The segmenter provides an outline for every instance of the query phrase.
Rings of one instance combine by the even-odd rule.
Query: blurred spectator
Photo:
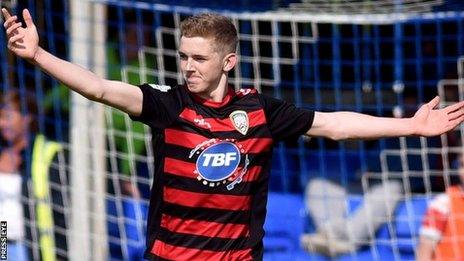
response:
[[[401,198],[402,194],[402,185],[400,181],[394,180],[375,183],[370,186],[365,193],[361,205],[352,213],[348,215],[350,206],[349,199],[351,195],[363,196],[363,189],[360,181],[354,181],[343,185],[337,182],[322,178],[314,178],[307,183],[305,203],[311,217],[316,227],[316,233],[310,234],[304,234],[301,238],[301,243],[304,249],[310,252],[317,252],[325,255],[334,256],[356,251],[360,247],[369,243],[375,235],[375,231],[392,215],[396,205]]]
[[[34,108],[33,104],[28,102],[26,112],[22,111],[20,99],[18,94],[14,92],[10,92],[1,96],[0,119],[0,133],[1,137],[0,158],[0,220],[7,221],[8,241],[8,259],[17,261],[28,260],[26,248],[24,244],[25,230],[23,208],[21,200],[22,194],[22,187],[24,172],[24,159],[23,155],[27,147],[30,146],[30,134],[36,130],[33,115]]]
[[[445,192],[438,195],[430,202],[421,227],[419,244],[417,250],[417,260],[464,260],[464,192],[463,188],[464,182],[464,154],[461,153],[457,162],[458,172],[460,179],[460,183],[447,188]]]

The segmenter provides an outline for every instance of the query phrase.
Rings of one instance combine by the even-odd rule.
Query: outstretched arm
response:
[[[39,46],[39,39],[36,27],[28,10],[23,9],[23,16],[25,23],[25,28],[17,20],[17,16],[13,16],[3,7],[2,12],[5,19],[4,25],[8,40],[8,48],[15,54],[20,57],[25,59],[41,68],[41,69],[67,86],[72,90],[77,92],[89,99],[100,102],[115,107],[132,115],[138,116],[141,113],[143,96],[141,90],[135,86],[123,82],[106,80],[100,77],[86,69],[61,59],[51,54],[43,49]]]
[[[410,136],[410,135],[425,136],[434,136],[442,134],[453,129],[464,120],[464,101],[452,105],[441,109],[436,109],[439,103],[439,97],[436,97],[428,103],[420,107],[412,118],[401,118],[403,119],[370,116],[365,114],[350,112],[333,112],[329,113],[317,112],[316,111],[313,124],[311,128],[306,134],[309,136],[317,136],[330,138],[335,140],[350,139],[373,139],[385,137]]]

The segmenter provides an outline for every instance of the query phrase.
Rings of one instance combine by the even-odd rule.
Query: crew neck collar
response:
[[[228,90],[226,96],[220,102],[216,102],[212,100],[208,99],[205,99],[194,93],[190,92],[189,92],[193,98],[195,100],[205,106],[215,108],[219,108],[224,106],[228,104],[235,95],[235,92],[233,88],[229,86],[228,85]]]

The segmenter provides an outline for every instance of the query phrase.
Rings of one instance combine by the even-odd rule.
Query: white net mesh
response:
[[[436,93],[437,87],[443,106],[463,99],[464,73],[463,42],[463,14],[459,11],[447,13],[428,13],[435,8],[442,6],[443,1],[386,1],[303,1],[274,12],[222,12],[232,19],[240,34],[239,63],[230,77],[236,88],[252,86],[264,93],[283,99],[309,109],[329,111],[338,110],[354,110],[371,114],[389,116],[393,108],[408,109],[403,99],[406,89],[412,90],[416,100],[412,107],[426,101],[429,93]],[[363,241],[367,247],[349,253],[348,257],[354,260],[384,259],[387,247],[395,260],[413,259],[420,224],[426,202],[436,194],[433,179],[455,174],[451,162],[457,155],[456,140],[463,142],[462,125],[450,134],[441,136],[439,146],[429,139],[419,138],[395,139],[397,147],[393,149],[386,147],[384,142],[348,142],[336,144],[315,139],[286,146],[279,145],[274,154],[270,189],[295,204],[278,223],[267,223],[266,260],[311,260],[319,257],[306,254],[300,246],[299,237],[308,227],[297,227],[297,223],[309,223],[309,217],[300,215],[304,212],[302,192],[309,178],[318,175],[329,179],[332,172],[337,172],[345,179],[374,168],[372,176],[366,175],[363,181],[366,187],[372,180],[394,178],[401,181],[401,202],[394,214],[389,216],[378,232],[370,231],[371,239]],[[105,129],[89,128],[80,137],[92,141],[94,136],[104,133],[106,144],[103,161],[93,164],[105,166],[104,178],[108,187],[104,195],[107,206],[104,216],[108,229],[108,255],[112,259],[127,260],[139,258],[144,247],[146,210],[154,169],[150,133],[147,127],[132,122],[126,115],[115,109],[105,108]],[[94,64],[107,69],[109,78],[136,84],[147,82],[172,85],[182,82],[176,48],[179,40],[179,24],[186,16],[207,10],[131,1],[91,1],[108,7],[108,21],[97,21],[87,16],[74,18],[102,25],[108,29],[108,36],[105,42],[108,64]],[[61,202],[51,202],[51,208],[61,216],[55,219],[54,228],[55,246],[51,251],[60,259],[69,259],[69,246],[66,239],[72,233],[69,227],[71,201],[68,197],[73,187],[65,173],[71,169],[68,158],[59,153],[60,163],[51,166],[60,173],[50,181],[50,189]],[[27,242],[35,261],[46,250],[41,242],[35,217],[30,217],[27,221],[33,232]],[[92,203],[100,196],[90,186],[81,197]],[[44,76],[34,70],[30,74],[40,90]],[[424,191],[419,194],[415,192],[410,179],[421,180]],[[52,41],[54,25],[44,23],[47,40]],[[282,208],[272,195],[269,202],[278,208],[268,219],[278,215]],[[103,236],[94,231],[85,237],[90,243]],[[36,199],[24,198],[34,216]],[[88,35],[79,40],[92,45],[101,44]],[[447,71],[456,71],[457,76],[445,81]],[[70,151],[69,140],[62,138],[66,154]],[[86,219],[95,219],[99,216],[90,210]],[[54,94],[53,103],[59,104],[60,97]],[[20,73],[23,67],[14,67],[15,72]],[[84,175],[96,175],[92,169]],[[441,168],[435,164],[437,160],[441,162]],[[40,14],[53,15],[43,10]],[[361,196],[350,198],[360,201]],[[286,222],[293,217],[295,222]],[[445,186],[450,185],[446,177]],[[278,240],[272,241],[273,234]]]
[[[289,9],[293,11],[315,13],[342,14],[380,14],[403,13],[424,13],[432,11],[434,7],[437,7],[442,5],[446,2],[442,0],[378,0],[374,1],[368,0],[332,0],[328,1],[316,0],[303,0],[302,3],[296,3],[290,4]]]

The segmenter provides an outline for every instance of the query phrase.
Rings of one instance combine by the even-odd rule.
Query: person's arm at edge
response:
[[[420,236],[419,241],[419,243],[416,250],[416,260],[421,261],[429,261],[433,259],[435,248],[436,243],[432,240],[424,236]]]
[[[315,112],[314,119],[312,126],[305,135],[325,137],[336,140],[353,139],[373,139],[387,137],[409,136],[413,135],[418,136],[435,136],[450,131],[464,120],[464,101],[449,106],[441,109],[435,109],[439,103],[439,97],[435,97],[429,103],[422,105],[413,117],[409,118],[399,118],[377,117],[359,113],[351,112]]]
[[[84,68],[61,59],[51,54],[43,49],[38,45],[39,39],[35,25],[27,8],[23,10],[23,15],[26,27],[22,27],[16,16],[11,16],[7,10],[2,7],[2,12],[5,19],[4,26],[6,30],[8,41],[8,48],[19,57],[23,58],[36,65],[48,74],[78,93],[91,100],[103,103],[119,109],[132,115],[139,116],[142,110],[143,95],[141,90],[135,86],[123,82],[107,80],[100,77],[88,70]]]
[[[39,47],[36,55],[34,58],[33,63],[37,65],[48,74],[52,76],[74,91],[91,100],[103,103],[121,110],[135,116],[141,115],[143,96],[139,87],[119,81],[114,81],[105,79],[98,76],[92,72],[82,67],[61,59],[51,54]]]

